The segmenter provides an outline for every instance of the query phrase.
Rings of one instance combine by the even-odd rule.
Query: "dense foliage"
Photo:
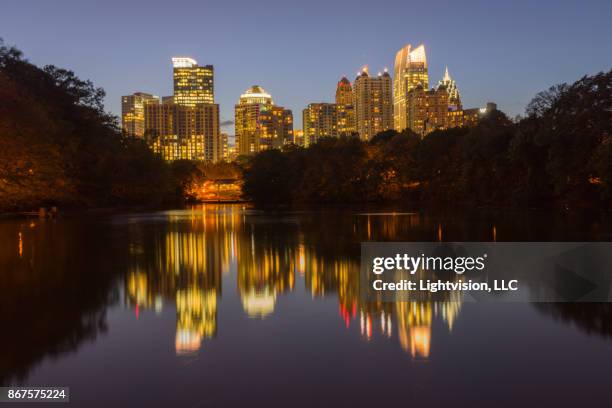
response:
[[[0,43],[0,210],[9,210],[35,208],[40,205],[92,206],[154,204],[169,197],[174,192],[174,183],[169,166],[151,152],[143,141],[122,136],[115,117],[106,113],[103,108],[104,91],[88,81],[81,80],[72,72],[52,66],[37,67],[23,58],[21,52]]]
[[[581,79],[572,85],[560,85],[538,94],[527,108],[527,117],[512,122],[502,112],[494,111],[484,116],[477,126],[433,132],[422,139],[409,131],[399,133],[392,131],[383,132],[366,143],[354,138],[324,139],[306,149],[293,147],[280,151],[265,151],[252,158],[245,172],[244,194],[255,202],[271,204],[322,202],[354,202],[404,199],[429,203],[509,206],[594,205],[610,206],[612,202],[612,71]]]

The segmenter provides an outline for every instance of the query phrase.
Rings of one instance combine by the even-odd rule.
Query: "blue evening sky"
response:
[[[55,1],[3,0],[0,6],[0,35],[6,43],[22,49],[28,59],[37,64],[52,64],[74,70],[80,77],[89,79],[107,91],[106,108],[116,114],[120,114],[120,96],[138,91],[150,92],[162,96],[172,94],[171,57],[179,55],[192,56],[202,65],[213,64],[215,69],[215,99],[221,106],[221,121],[233,120],[233,106],[242,92],[253,84],[260,84],[272,95],[276,103],[293,110],[297,128],[301,128],[301,110],[310,102],[333,101],[337,80],[344,74],[352,81],[360,67],[367,64],[373,73],[386,67],[392,69],[395,52],[406,43],[425,43],[429,63],[430,85],[437,83],[447,65],[460,90],[465,107],[477,107],[494,100],[510,116],[523,113],[525,106],[536,93],[560,82],[571,82],[584,75],[610,69],[612,65],[612,1],[564,1],[560,0],[516,1],[379,0],[366,3],[355,0],[267,1],[150,0],[144,1]],[[233,135],[233,125],[224,129]]]

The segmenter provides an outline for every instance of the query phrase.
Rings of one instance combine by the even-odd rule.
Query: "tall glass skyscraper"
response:
[[[336,100],[337,112],[337,131],[339,135],[349,136],[356,132],[355,121],[354,100],[354,96],[352,86],[349,80],[345,76],[337,83],[335,102]]]
[[[293,141],[293,118],[291,110],[275,105],[270,94],[258,85],[254,85],[240,96],[239,103],[235,105],[235,124],[236,150],[239,155],[251,155],[263,150],[282,147],[286,143]]]
[[[394,71],[393,92],[394,96],[393,105],[393,120],[395,130],[400,131],[409,127],[407,116],[407,97],[410,90],[420,85],[426,90],[429,88],[428,68],[424,44],[422,44],[412,50],[412,45],[408,44],[396,53]]]
[[[174,93],[174,103],[183,106],[194,106],[197,104],[214,104],[214,71],[212,65],[198,66],[197,61],[188,57],[172,57],[173,69]]]

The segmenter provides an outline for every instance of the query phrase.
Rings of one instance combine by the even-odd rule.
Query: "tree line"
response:
[[[507,206],[612,206],[612,147],[610,132],[612,122],[611,71],[584,77],[573,84],[558,85],[537,95],[527,107],[526,117],[511,121],[501,112],[494,110],[473,127],[438,130],[422,138],[409,131],[385,131],[366,143],[356,138],[325,138],[307,149],[290,145],[281,150],[264,151],[250,158],[240,158],[236,164],[206,164],[180,161],[168,164],[150,150],[143,140],[123,135],[116,117],[103,110],[104,91],[70,71],[53,66],[38,67],[26,60],[17,48],[5,46],[0,39],[0,211],[35,209],[39,206],[91,207],[133,205],[158,205],[198,199],[192,192],[207,179],[244,179],[243,194],[245,199],[267,204],[372,202],[395,200],[423,203]]]
[[[391,130],[380,133],[367,143],[355,138],[326,138],[306,149],[293,146],[284,149],[261,152],[246,163],[243,191],[246,198],[265,204],[371,202],[397,200],[428,204],[533,207],[562,206],[612,206],[612,71],[591,76],[586,76],[574,83],[558,85],[536,95],[527,107],[525,117],[511,120],[501,111],[493,111],[484,116],[476,126],[435,131],[422,138],[408,130],[398,132]]]
[[[123,135],[116,117],[104,111],[103,102],[105,93],[91,82],[78,78],[74,72],[50,65],[38,67],[26,60],[17,48],[5,46],[0,38],[0,211],[36,210],[40,206],[57,206],[77,208],[145,205],[152,206],[181,202],[189,198],[188,189],[193,189],[193,183],[229,174],[232,178],[236,170],[226,165],[208,165],[179,161],[169,164],[152,152],[143,140]]]

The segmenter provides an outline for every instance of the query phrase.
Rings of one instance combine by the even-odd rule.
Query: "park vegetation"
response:
[[[562,206],[567,207],[597,206],[612,207],[612,71],[583,78],[571,85],[558,85],[538,94],[527,107],[525,117],[511,120],[501,111],[492,111],[482,118],[476,126],[435,131],[422,138],[408,130],[402,132],[388,131],[380,133],[368,142],[353,138],[325,138],[306,149],[292,146],[285,149],[264,151],[250,159],[245,170],[243,192],[247,198],[263,204],[375,202],[397,200],[423,204],[532,207]]]
[[[196,199],[189,193],[195,189],[194,184],[210,179],[235,177],[236,167],[225,164],[209,165],[180,161],[168,164],[150,150],[143,140],[123,135],[116,117],[105,112],[103,105],[104,91],[90,82],[79,79],[73,72],[53,66],[38,67],[26,60],[18,49],[5,46],[0,40],[0,211],[6,212],[37,209],[41,206],[56,206],[72,208],[133,206],[156,206]]]
[[[70,71],[52,66],[38,67],[26,60],[17,48],[5,46],[0,39],[0,211],[36,210],[40,205],[78,208],[132,206],[153,206],[203,200],[231,184],[242,185],[243,198],[261,204],[284,205],[300,203],[340,203],[400,201],[418,204],[536,207],[551,206],[595,206],[612,207],[612,71],[584,77],[572,85],[562,84],[538,94],[527,107],[525,118],[511,120],[499,111],[489,112],[475,127],[438,130],[422,138],[409,131],[385,131],[367,142],[354,138],[325,138],[305,149],[291,144],[280,150],[269,150],[233,163],[210,164],[181,161],[168,164],[150,150],[143,140],[122,134],[116,117],[106,112],[103,106],[104,91]]]

